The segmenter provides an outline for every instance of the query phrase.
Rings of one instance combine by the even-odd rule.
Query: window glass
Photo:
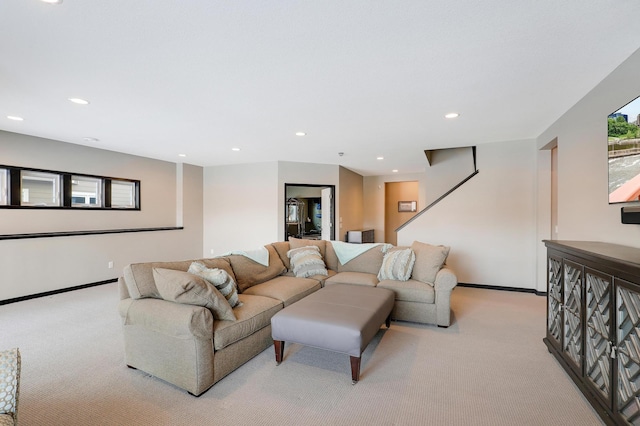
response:
[[[114,208],[135,208],[136,204],[135,200],[136,196],[135,186],[135,182],[116,180],[112,180],[111,187],[111,206]]]
[[[52,173],[40,172],[25,170],[21,170],[21,205],[26,206],[60,206],[60,175]]]
[[[73,175],[71,179],[72,181],[72,191],[71,198],[73,207],[102,207],[102,180],[99,178],[95,178]]]
[[[8,171],[9,170],[0,168],[0,205],[7,205],[8,203],[8,181],[7,177],[8,175]]]

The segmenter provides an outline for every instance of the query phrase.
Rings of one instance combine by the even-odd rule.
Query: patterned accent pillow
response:
[[[212,285],[202,278],[187,272],[169,269],[157,268],[153,268],[153,275],[159,292],[163,299],[178,303],[207,307],[212,313],[215,319],[235,321],[236,319],[234,312],[224,296]]]
[[[241,306],[240,300],[239,302],[236,284],[232,277],[223,269],[206,267],[202,262],[194,261],[191,264],[187,272],[201,277],[216,287],[229,303],[231,307]]]
[[[384,256],[382,265],[377,276],[380,281],[389,279],[392,280],[406,281],[410,278],[415,262],[416,258],[415,254],[411,248],[404,249],[389,250]]]
[[[287,255],[290,260],[291,265],[291,269],[296,277],[300,277],[304,278],[316,275],[321,275],[328,276],[328,271],[320,253],[319,247],[314,245],[288,250]]]
[[[8,350],[0,351],[0,424],[4,424],[8,421],[9,425],[17,424],[17,411],[19,396],[21,365],[21,356],[18,348]],[[6,415],[14,420],[8,420],[4,415]]]

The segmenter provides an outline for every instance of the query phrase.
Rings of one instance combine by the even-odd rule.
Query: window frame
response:
[[[91,210],[141,211],[141,201],[140,180],[126,178],[102,176],[83,173],[78,173],[5,165],[0,165],[0,194],[6,191],[6,203],[2,205],[2,194],[0,198],[0,209],[46,209]],[[38,205],[30,204],[26,205],[22,203],[22,171],[38,173],[45,173],[57,175],[59,180],[59,205]],[[84,204],[73,203],[73,180],[77,178],[85,178],[99,181],[100,206],[95,206]],[[111,206],[111,181],[131,183],[132,187],[133,203],[129,206]],[[5,179],[1,178],[4,169]]]
[[[0,206],[5,206],[9,204],[9,169],[2,167],[0,167]]]

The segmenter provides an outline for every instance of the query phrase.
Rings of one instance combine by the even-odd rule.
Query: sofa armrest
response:
[[[194,337],[202,339],[211,339],[213,335],[213,316],[209,309],[203,307],[172,302],[159,299],[147,298],[134,300],[129,298],[119,302],[119,312],[125,326],[134,325],[143,327],[151,331],[182,339],[188,339]]]
[[[443,266],[436,275],[434,286],[435,294],[436,316],[437,325],[441,327],[448,327],[451,323],[450,300],[452,291],[457,284],[457,277],[453,271],[445,266]]]
[[[453,270],[444,265],[438,272],[436,276],[434,284],[434,288],[436,292],[445,291],[451,291],[457,284],[457,277],[453,271]]]

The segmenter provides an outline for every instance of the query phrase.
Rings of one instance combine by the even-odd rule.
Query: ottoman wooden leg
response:
[[[391,324],[391,313],[390,313],[385,322],[386,328],[389,329]]]
[[[284,350],[285,343],[284,341],[274,340],[274,345],[276,360],[277,365],[278,365],[282,362]]]
[[[351,369],[352,375],[352,384],[354,384],[358,382],[360,373],[361,357],[358,357],[350,356]]]

